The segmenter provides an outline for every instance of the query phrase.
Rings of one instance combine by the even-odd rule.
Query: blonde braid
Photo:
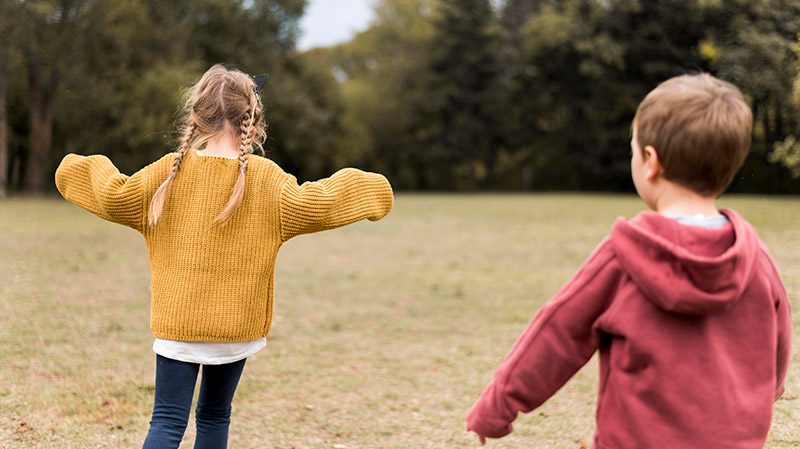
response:
[[[241,128],[239,162],[239,167],[241,173],[246,169],[250,153],[252,152],[252,132],[254,124],[255,114],[254,116],[255,103],[250,113],[242,120]]]
[[[159,187],[151,199],[148,215],[148,222],[150,227],[154,227],[157,223],[162,213],[169,184],[174,180],[181,166],[183,160],[189,149],[197,127],[196,123],[193,121],[187,126],[181,141],[181,145],[177,153],[172,165],[169,176]]]
[[[249,155],[252,151],[252,132],[255,122],[255,110],[258,104],[254,93],[250,98],[250,103],[251,107],[250,112],[245,114],[240,125],[240,133],[239,170],[239,174],[228,202],[223,210],[220,214],[214,221],[214,223],[220,223],[221,227],[225,225],[241,203],[243,198],[245,183],[245,171],[248,163]]]

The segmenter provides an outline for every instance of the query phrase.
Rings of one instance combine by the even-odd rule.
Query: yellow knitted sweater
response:
[[[66,199],[105,219],[131,227],[142,233],[147,243],[152,273],[151,330],[157,338],[183,341],[230,342],[253,340],[268,335],[272,319],[275,260],[281,244],[296,235],[340,227],[363,219],[380,220],[393,207],[393,194],[389,182],[381,175],[349,168],[338,171],[329,178],[298,185],[297,180],[268,159],[252,155],[248,164],[243,201],[225,227],[211,223],[225,206],[238,175],[238,160],[212,156],[201,156],[189,150],[170,188],[159,223],[151,229],[147,224],[147,213],[151,197],[168,176],[175,154],[168,154],[129,177],[120,173],[107,157],[100,155],[88,156],[66,155],[56,173],[56,187]]]

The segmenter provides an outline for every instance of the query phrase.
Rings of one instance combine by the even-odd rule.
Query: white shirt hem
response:
[[[251,356],[266,346],[266,338],[262,338],[243,342],[224,343],[212,342],[185,342],[161,339],[156,338],[153,345],[153,351],[157,354],[170,359],[191,363],[195,363],[207,365],[218,365],[236,362]]]

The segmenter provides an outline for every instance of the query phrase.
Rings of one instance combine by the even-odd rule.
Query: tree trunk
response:
[[[8,130],[6,106],[8,74],[5,70],[0,73],[0,198],[7,197],[8,152],[7,138],[7,130]]]
[[[483,181],[483,187],[488,190],[493,190],[496,182],[496,175],[499,143],[497,139],[492,139],[488,145],[485,160],[485,177]]]
[[[528,191],[532,191],[534,186],[534,151],[532,145],[528,144],[524,151],[525,156],[523,157],[522,166],[522,182],[523,190]]]
[[[775,124],[776,140],[782,140],[787,136],[784,133],[784,126],[783,115],[782,110],[784,109],[779,106],[781,105],[776,105],[775,114]]]
[[[56,73],[51,74],[50,80],[46,84],[42,84],[40,75],[36,66],[29,64],[30,87],[31,93],[30,116],[30,144],[27,171],[25,177],[25,189],[30,192],[36,192],[41,190],[44,184],[45,170],[47,166],[48,157],[52,144],[52,99],[56,83]]]

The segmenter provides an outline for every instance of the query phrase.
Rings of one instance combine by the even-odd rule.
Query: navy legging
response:
[[[153,413],[150,428],[142,449],[176,449],[180,446],[188,421],[195,386],[200,365],[174,360],[157,355],[155,394]],[[245,364],[246,359],[222,365],[204,365],[198,401],[195,414],[197,431],[194,449],[223,449],[227,447],[228,433],[231,411],[231,403]]]

